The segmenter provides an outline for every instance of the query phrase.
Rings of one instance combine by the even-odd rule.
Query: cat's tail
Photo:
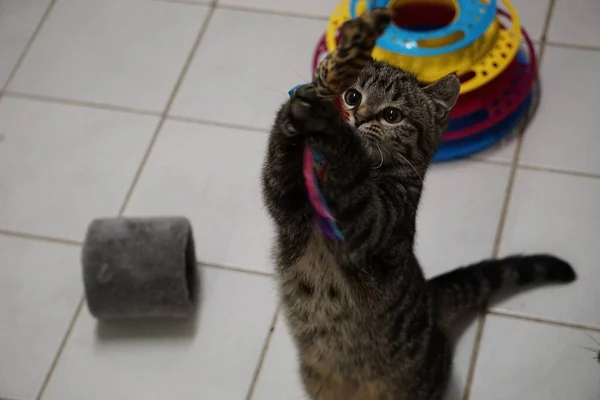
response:
[[[484,261],[471,265],[453,270],[433,278],[428,283],[432,288],[438,314],[438,321],[444,326],[448,327],[453,322],[469,312],[485,305],[494,294],[507,290],[514,289],[531,284],[542,283],[567,283],[576,280],[576,273],[568,263],[556,257],[541,254],[528,256],[513,256],[502,259]]]

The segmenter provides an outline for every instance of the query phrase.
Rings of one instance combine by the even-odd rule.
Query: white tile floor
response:
[[[0,400],[152,400],[175,399],[239,400],[304,399],[296,371],[294,350],[282,318],[275,319],[277,305],[268,252],[271,229],[261,205],[257,178],[272,114],[290,87],[308,78],[311,53],[328,14],[338,1],[210,0],[0,0],[0,265]],[[419,221],[419,253],[429,276],[493,254],[550,250],[574,262],[580,281],[567,287],[542,288],[494,305],[482,324],[472,323],[459,340],[449,400],[600,399],[600,367],[581,346],[596,346],[588,334],[600,340],[599,284],[600,168],[597,155],[600,139],[600,3],[596,0],[514,0],[526,26],[542,48],[542,105],[519,146],[519,139],[467,161],[433,167],[429,176]],[[200,261],[202,304],[197,320],[177,325],[148,324],[98,325],[82,304],[82,287],[79,268],[79,251],[84,229],[93,217],[121,214],[130,215],[186,214],[193,222]]]

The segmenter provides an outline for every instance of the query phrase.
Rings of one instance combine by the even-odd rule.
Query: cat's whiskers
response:
[[[381,159],[380,164],[376,167],[372,169],[379,169],[384,163],[384,156],[382,151],[378,143],[375,142],[375,144],[379,152]]]
[[[277,93],[280,94],[282,94],[286,96],[289,96],[287,92],[283,92],[283,91],[272,88],[266,87],[260,87],[261,90],[264,90]]]
[[[419,173],[418,169],[404,156],[398,151],[396,151],[395,154],[405,161],[413,170],[419,178],[421,182],[422,185],[424,182],[423,176]]]
[[[296,69],[292,68],[293,72],[300,78],[302,82],[308,82],[309,80],[307,79],[299,73]]]
[[[600,342],[593,337],[593,336],[586,332],[585,333],[596,345],[600,346]]]

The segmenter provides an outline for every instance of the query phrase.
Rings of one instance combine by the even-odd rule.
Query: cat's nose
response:
[[[366,117],[362,116],[361,114],[355,113],[354,115],[354,119],[355,127],[357,128],[365,122],[366,122]]]

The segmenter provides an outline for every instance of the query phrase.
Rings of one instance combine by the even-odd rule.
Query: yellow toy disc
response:
[[[373,52],[373,59],[384,61],[416,74],[424,81],[433,81],[455,71],[462,78],[461,93],[466,93],[482,86],[496,77],[507,67],[516,55],[521,39],[521,27],[518,15],[510,0],[501,0],[512,21],[509,28],[504,28],[497,17],[482,36],[467,47],[451,53],[432,56],[412,56],[390,52],[376,46]],[[344,22],[350,19],[350,0],[342,0],[330,17],[326,33],[326,43],[329,52],[333,51],[337,46],[336,42],[338,29]],[[366,0],[361,0],[356,9],[357,15],[362,15],[366,9]],[[434,44],[428,44],[441,46],[451,43],[455,38],[450,37],[439,40]],[[444,0],[416,0],[427,5],[438,4]],[[451,2],[456,8],[458,3],[453,0]]]

